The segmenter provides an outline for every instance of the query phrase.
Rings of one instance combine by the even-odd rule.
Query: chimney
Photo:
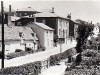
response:
[[[27,7],[30,8],[32,7]]]
[[[52,13],[54,13],[54,7],[52,7]]]
[[[11,5],[9,5],[9,12],[11,12]]]
[[[71,19],[71,13],[66,16],[68,17],[66,18]]]

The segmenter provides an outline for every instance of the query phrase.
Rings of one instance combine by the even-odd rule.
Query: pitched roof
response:
[[[8,40],[8,41],[11,40],[21,40],[21,37],[19,36],[19,32],[22,32],[23,34],[23,39],[28,40],[39,40],[35,37],[33,37],[31,33],[34,33],[31,28],[27,27],[19,27],[17,26],[9,27],[8,26],[3,29],[5,30],[4,33],[5,41]],[[1,33],[1,29],[0,32],[0,37],[2,34]],[[1,41],[1,36],[0,39]]]
[[[36,13],[36,10],[32,9],[34,8],[28,7],[26,8],[19,9],[16,11],[25,11],[34,12],[35,11]]]
[[[54,29],[42,23],[40,23],[36,22],[35,24],[40,27],[47,30],[54,30]]]

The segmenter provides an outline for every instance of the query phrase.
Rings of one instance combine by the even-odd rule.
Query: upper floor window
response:
[[[47,35],[48,37],[48,31],[46,31]]]
[[[60,26],[62,26],[62,21],[60,19]]]
[[[19,32],[19,36],[22,37],[23,37],[23,33],[21,32]]]
[[[34,33],[31,33],[32,36],[34,36]]]
[[[68,24],[68,23],[67,21],[66,24],[66,28]]]

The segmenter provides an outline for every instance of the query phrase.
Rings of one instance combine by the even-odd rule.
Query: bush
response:
[[[0,75],[28,75],[32,73],[32,75],[38,75],[41,71],[41,61],[37,61],[33,63],[30,63],[16,67],[10,67],[4,68],[0,70]]]
[[[26,51],[32,51],[34,50],[30,48],[26,48],[25,52]]]
[[[98,52],[94,50],[85,50],[82,54],[83,56],[92,57],[96,57],[98,54]]]
[[[15,52],[21,52],[23,50],[19,49],[16,49]]]
[[[27,55],[28,54],[33,54],[31,53],[42,51],[42,49],[37,49],[39,50],[34,51],[30,48],[26,48],[28,49],[25,51],[21,51],[20,49],[16,49],[18,50],[14,53],[11,53],[6,55],[7,59],[10,59],[18,57]]]
[[[50,56],[50,64],[51,66],[55,65],[61,61],[62,60],[68,58],[68,56],[75,54],[75,52],[73,48],[72,48],[70,49],[69,49],[61,53],[54,55]]]

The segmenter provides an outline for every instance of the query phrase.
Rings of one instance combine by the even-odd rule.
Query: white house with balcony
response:
[[[53,41],[54,35],[54,29],[53,29],[46,25],[42,23],[34,22],[36,23],[29,23],[27,26],[32,28],[35,33],[36,33],[39,40],[40,46],[44,48],[45,49],[50,49],[54,47],[54,39]]]

